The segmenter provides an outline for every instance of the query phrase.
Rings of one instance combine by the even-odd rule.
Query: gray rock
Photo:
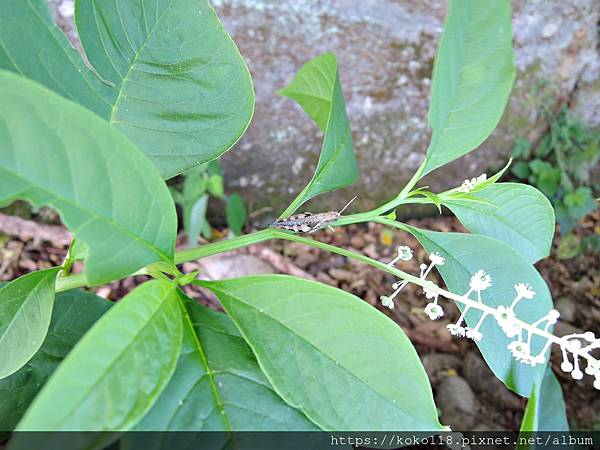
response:
[[[429,353],[422,357],[422,363],[428,376],[430,381],[437,380],[439,372],[451,369],[457,370],[463,363],[454,355],[442,353]]]
[[[576,309],[575,301],[568,297],[562,297],[557,300],[555,307],[560,313],[560,319],[567,322],[571,322],[575,319]]]
[[[426,121],[434,55],[446,12],[446,0],[212,0],[226,28],[232,35],[252,72],[257,96],[255,116],[244,138],[223,158],[228,189],[240,191],[253,211],[268,205],[272,210],[254,218],[267,220],[282,210],[311,177],[318,158],[322,135],[296,104],[277,95],[276,90],[286,85],[304,62],[321,53],[331,51],[338,56],[342,83],[361,172],[361,180],[346,193],[318,197],[314,210],[337,209],[355,193],[360,196],[353,208],[365,210],[394,195],[423,160],[430,134]],[[550,106],[571,93],[577,83],[576,111],[591,125],[600,125],[600,68],[598,24],[600,17],[600,3],[596,0],[513,0],[513,26],[518,76],[506,113],[497,130],[478,150],[440,170],[426,181],[435,191],[460,184],[464,178],[475,176],[491,167],[500,167],[506,161],[515,137],[538,138],[544,128],[540,112],[541,105]],[[72,0],[50,0],[57,21],[77,47],[78,43],[72,23]]]
[[[522,405],[520,399],[517,395],[513,393],[495,376],[481,357],[474,353],[468,353],[464,359],[463,368],[463,375],[471,387],[483,398],[487,397],[505,408],[516,410],[522,410]]]
[[[250,275],[269,274],[275,273],[275,269],[271,265],[259,258],[252,255],[239,254],[235,253],[225,253],[207,257],[200,260],[197,264],[201,270],[201,278],[212,280],[218,280],[241,277]]]
[[[568,323],[560,320],[554,325],[554,334],[559,337],[561,337],[572,334],[578,334],[583,333],[583,330]]]
[[[477,419],[477,403],[475,395],[466,381],[462,378],[458,376],[451,376],[444,379],[438,387],[436,398],[436,404],[441,411],[440,419],[442,424],[449,426],[454,430],[470,430],[475,426]]]
[[[286,85],[305,61],[321,53],[332,50],[337,55],[362,178],[347,194],[319,197],[313,210],[341,208],[340,199],[359,194],[356,209],[364,210],[392,197],[422,161],[430,134],[426,121],[434,55],[446,12],[446,0],[367,0],[360,2],[349,0],[212,0],[217,11],[245,57],[253,75],[257,97],[256,110],[253,121],[237,148],[224,157],[228,188],[240,190],[253,207],[274,206],[274,215],[286,205],[311,177],[321,147],[321,135],[299,107],[290,100],[277,96],[276,90]],[[553,105],[560,96],[569,94],[579,78],[580,99],[577,112],[592,124],[600,125],[600,63],[596,23],[600,17],[600,3],[596,0],[514,0],[513,19],[518,75],[507,112],[494,134],[479,150],[441,170],[425,183],[437,190],[460,184],[464,178],[477,175],[493,166],[498,167],[505,162],[516,137],[538,138],[543,128],[540,105]]]

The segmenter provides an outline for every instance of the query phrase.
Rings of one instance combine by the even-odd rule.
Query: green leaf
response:
[[[200,197],[193,205],[194,206],[184,208],[185,213],[187,218],[187,222],[189,225],[186,230],[188,237],[188,246],[193,247],[197,245],[198,237],[203,229],[206,221],[206,214],[208,203],[208,193]]]
[[[214,174],[209,177],[208,182],[208,189],[210,194],[218,198],[222,198],[224,195],[224,190],[223,177],[220,175]]]
[[[247,218],[246,210],[242,199],[236,192],[227,197],[226,216],[228,225],[234,233],[236,235],[241,235]]]
[[[418,193],[429,199],[437,208],[440,214],[442,214],[441,201],[440,197],[436,194],[435,193],[424,190]]]
[[[45,0],[29,0],[17,2],[3,2],[0,8],[0,67],[20,73],[45,85],[56,92],[85,106],[124,132],[155,164],[164,178],[172,177],[188,168],[213,159],[228,150],[243,134],[253,114],[254,96],[250,75],[240,54],[207,0],[155,0],[107,1],[77,0],[76,12],[77,30],[86,54],[96,73],[92,72],[53,21]]]
[[[134,430],[167,431],[240,431],[244,430],[267,431],[318,430],[316,426],[297,410],[288,405],[279,398],[261,371],[250,349],[230,319],[224,315],[197,304],[180,293],[180,301],[183,311],[183,343],[177,367],[170,382],[152,408]]]
[[[434,66],[429,117],[429,124],[433,131],[431,142],[428,149],[423,175],[471,151],[482,143],[492,132],[501,118],[515,77],[514,56],[512,45],[512,33],[509,0],[483,2],[476,0],[451,0],[445,26],[438,49]]]
[[[551,431],[556,432],[569,432],[569,427],[566,415],[566,406],[563,399],[562,389],[556,377],[552,371],[551,367],[547,367],[543,380],[534,390],[527,403],[520,431],[525,432]]]
[[[512,157],[524,159],[528,159],[532,148],[532,142],[527,139],[522,138],[518,138],[515,142],[514,146],[512,150]]]
[[[450,209],[470,232],[489,236],[497,239],[511,246],[527,260],[532,263],[549,255],[555,226],[555,221],[553,209],[550,203],[544,195],[536,189],[527,185],[515,183],[499,183],[489,186],[481,191],[471,194],[489,203],[466,202],[458,199],[444,201],[444,205]]]
[[[142,284],[114,306],[89,330],[68,355],[36,398],[18,426],[18,430],[79,430],[110,431],[130,429],[145,415],[168,382],[175,368],[182,341],[182,324],[181,313],[177,300],[176,283],[156,280]],[[96,439],[91,434],[88,439]]]
[[[62,360],[66,357],[72,348],[100,317],[108,310],[112,303],[87,292],[76,290],[72,290],[57,294],[47,335],[41,347],[28,363],[12,375],[0,381],[0,390],[2,394],[2,402],[0,402],[0,431],[12,431],[31,402]]]
[[[317,283],[283,275],[266,275],[212,282],[199,281],[195,282],[213,291],[254,352],[263,371],[280,396],[289,404],[298,409],[324,430],[441,430],[428,379],[414,348],[400,328],[382,313],[358,298],[343,291]]]
[[[482,292],[482,300],[487,306],[496,307],[501,305],[510,306],[515,296],[514,285],[520,282],[529,283],[536,294],[532,300],[523,299],[515,308],[516,315],[522,320],[532,323],[545,315],[553,307],[550,293],[544,280],[529,262],[513,249],[504,243],[490,237],[473,234],[433,232],[406,226],[407,230],[415,236],[428,253],[437,252],[446,259],[445,264],[437,267],[449,291],[461,295],[468,291],[471,276],[479,270],[483,270],[492,277],[492,286]],[[535,382],[542,379],[545,368],[544,364],[533,366],[522,364],[514,359],[507,347],[512,340],[505,335],[493,317],[487,316],[480,329],[483,339],[477,343],[485,360],[493,372],[506,386],[521,395],[529,398]],[[474,327],[482,315],[477,311],[471,311],[465,316],[468,326]],[[541,351],[544,343],[536,338],[532,342],[532,354]]]
[[[90,248],[85,269],[90,284],[99,284],[127,275],[155,261],[172,262],[173,258],[177,219],[173,202],[168,190],[155,168],[124,135],[84,108],[64,99],[36,83],[11,73],[0,71],[0,202],[0,206],[24,198],[36,206],[48,205],[57,210],[66,226],[80,239]]]
[[[546,157],[552,151],[553,147],[552,143],[551,142],[551,136],[550,134],[546,134],[541,140],[534,152],[537,157],[542,158]]]
[[[352,138],[339,77],[337,61],[334,55],[330,53],[326,53],[311,60],[302,67],[289,85],[279,91],[280,94],[295,100],[316,123],[324,133],[324,139],[319,160],[312,179],[291,205],[281,216],[287,216],[305,202],[320,194],[348,186],[358,179],[358,169],[353,149]]]
[[[560,169],[545,161],[535,159],[529,163],[529,168],[531,169],[532,175],[530,181],[533,179],[534,184],[548,197],[553,197],[557,192],[561,179],[561,173]],[[534,178],[533,174],[537,175]]]
[[[73,239],[72,244],[70,248],[69,253],[70,258],[74,261],[79,261],[87,259],[89,255],[89,250],[86,244],[82,240]]]
[[[0,289],[0,355],[0,379],[7,377],[21,368],[38,350],[41,346],[47,333],[51,318],[55,291],[55,279],[60,268],[51,269],[33,272],[17,278]]]
[[[205,166],[199,166],[189,170],[185,175],[185,180],[184,180],[182,193],[183,197],[183,202],[188,204],[194,202],[206,192],[208,183],[206,176],[206,170]]]
[[[390,220],[396,220],[397,216],[395,208],[394,210],[382,217],[389,219]]]
[[[581,254],[582,250],[582,241],[580,237],[575,234],[568,234],[565,236],[561,237],[560,241],[558,246],[556,255],[559,260],[564,260],[571,259]]]
[[[565,195],[564,200],[565,205],[574,210],[580,207],[581,211],[577,215],[582,218],[591,210],[595,208],[596,204],[591,188],[582,186],[578,188],[573,192]]]
[[[480,177],[472,178],[466,181],[460,186],[438,194],[444,203],[448,199],[452,200],[458,198],[463,199],[475,200],[476,198],[472,194],[479,192],[496,183],[503,175],[510,166],[513,159],[511,157],[505,166],[496,173],[487,179],[483,173]],[[466,193],[464,188],[466,182],[470,182]],[[479,199],[480,202],[487,203],[483,199]]]
[[[512,163],[513,159],[512,156],[508,161],[506,165],[496,173],[484,181],[477,184],[468,192],[472,193],[479,192],[496,183],[504,174]]]
[[[513,166],[511,170],[512,172],[517,178],[525,180],[529,177],[530,173],[529,166],[526,162],[520,161]]]
[[[538,174],[544,172],[551,171],[553,167],[549,162],[543,161],[539,159],[533,159],[529,164],[530,167],[533,173]]]
[[[573,229],[577,227],[578,221],[582,219],[589,213],[598,207],[598,203],[594,198],[591,189],[587,187],[579,187],[573,192],[566,195],[562,201],[555,201],[555,207],[557,219],[560,226],[560,230],[562,235],[568,234]]]
[[[486,205],[491,207],[496,210],[498,206],[484,199],[473,194],[460,192],[455,192],[441,200],[443,204],[445,204],[450,202],[454,202],[458,201],[460,203],[476,203],[482,205]]]

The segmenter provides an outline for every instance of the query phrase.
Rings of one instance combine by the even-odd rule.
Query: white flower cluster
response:
[[[581,362],[587,364],[583,371],[594,378],[594,387],[600,390],[600,361],[591,355],[591,351],[600,348],[600,339],[592,332],[567,335],[559,338],[548,331],[550,327],[556,323],[559,317],[559,312],[553,309],[536,321],[530,324],[519,319],[514,311],[517,305],[522,299],[529,300],[534,299],[535,293],[529,284],[521,282],[514,285],[515,296],[509,307],[502,305],[494,308],[484,304],[481,297],[481,293],[492,286],[492,277],[483,270],[476,271],[470,279],[468,292],[460,295],[445,291],[426,279],[433,267],[445,265],[445,260],[438,252],[429,254],[429,264],[420,264],[420,277],[422,281],[423,291],[429,302],[423,311],[432,321],[444,316],[444,310],[438,302],[440,297],[452,300],[462,305],[462,312],[456,323],[447,325],[448,330],[453,336],[466,337],[478,342],[484,337],[480,329],[485,319],[490,316],[494,318],[497,324],[508,338],[514,339],[507,347],[514,358],[521,363],[533,366],[546,363],[548,350],[552,344],[558,345],[561,350],[563,359],[561,370],[570,374],[576,381],[583,378]],[[380,297],[382,304],[393,309],[395,296],[409,283],[404,280],[393,284],[394,294]],[[388,264],[392,266],[400,259],[409,260],[414,255],[408,246],[400,246],[398,250],[398,256]],[[481,315],[475,326],[468,327],[465,320],[466,314],[470,310],[480,311]],[[533,355],[532,342],[534,335],[545,340],[542,350]],[[474,294],[476,298],[470,298]]]
[[[476,186],[482,183],[487,180],[487,176],[485,173],[477,177],[465,180],[464,181],[460,187],[456,189],[459,192],[468,193],[472,191]]]

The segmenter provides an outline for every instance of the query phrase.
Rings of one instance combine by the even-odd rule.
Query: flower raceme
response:
[[[482,302],[481,293],[492,286],[493,281],[490,275],[483,270],[478,270],[471,276],[467,292],[458,295],[444,290],[426,278],[434,267],[444,265],[446,260],[438,252],[429,254],[429,264],[420,264],[420,279],[427,283],[422,290],[429,301],[424,310],[425,314],[433,321],[444,316],[444,309],[439,303],[440,297],[460,303],[464,308],[456,323],[447,325],[448,332],[457,337],[465,337],[478,342],[484,338],[480,328],[484,321],[491,316],[506,336],[513,339],[506,348],[518,362],[533,366],[546,363],[549,347],[554,344],[560,348],[563,360],[560,368],[576,380],[582,379],[584,373],[594,377],[594,387],[600,390],[600,361],[592,355],[592,351],[600,348],[600,340],[592,331],[571,334],[559,337],[549,332],[550,327],[558,322],[559,312],[553,309],[531,324],[516,317],[515,308],[521,300],[531,301],[536,294],[528,283],[522,282],[514,284],[515,296],[509,306],[501,305],[494,308]],[[394,300],[401,290],[409,283],[405,279],[392,285],[394,292],[389,296],[380,296],[381,303],[388,308],[394,308]],[[388,265],[392,266],[399,260],[410,260],[414,254],[408,246],[399,246],[398,255]],[[468,311],[478,311],[482,314],[474,327],[467,326],[465,316]],[[544,343],[543,348],[538,353],[532,350],[532,340],[534,336],[542,338]]]
[[[457,190],[458,192],[467,193],[471,192],[476,186],[486,181],[487,179],[487,174],[483,174],[479,176],[478,177],[465,180],[462,184]]]

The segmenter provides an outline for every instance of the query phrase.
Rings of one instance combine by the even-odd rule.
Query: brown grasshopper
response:
[[[343,212],[357,197],[356,196],[346,204],[339,212],[335,211],[313,214],[309,212],[294,215],[284,219],[279,219],[270,225],[270,227],[284,229],[299,233],[313,233],[324,227],[329,227],[331,230],[331,224],[338,220]]]

